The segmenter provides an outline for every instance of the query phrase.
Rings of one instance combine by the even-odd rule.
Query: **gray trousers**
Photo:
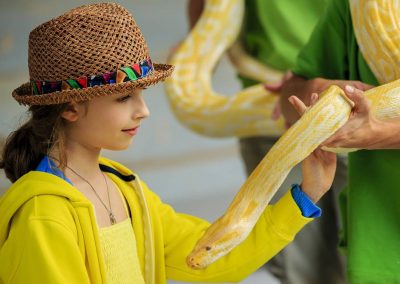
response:
[[[322,216],[311,222],[302,229],[291,244],[290,244],[266,264],[266,268],[283,284],[337,284],[346,283],[346,279],[345,260],[338,250],[338,236],[340,226],[337,199],[338,192],[346,185],[347,175],[347,159],[343,156],[338,156],[337,170],[332,189],[326,193],[322,199],[317,204],[322,210]],[[277,138],[267,137],[255,137],[240,139],[240,148],[242,156],[246,166],[247,174],[249,175],[277,140]],[[272,204],[277,200],[290,188],[293,183],[299,183],[303,180],[299,164],[289,174],[286,180],[272,200]]]

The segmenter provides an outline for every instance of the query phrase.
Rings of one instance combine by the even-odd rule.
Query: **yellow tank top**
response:
[[[134,283],[145,284],[141,271],[136,248],[136,241],[130,218],[128,218],[123,221],[111,226],[99,228],[100,242],[104,257],[108,284],[119,283],[117,284],[130,283]]]
[[[99,236],[102,252],[104,257],[107,280],[107,284],[122,283],[132,283],[145,284],[144,279],[142,274],[137,252],[136,240],[131,221],[131,218],[128,218],[123,221],[111,226],[99,228]],[[123,186],[117,181],[113,180],[117,187],[119,193],[124,205],[126,213],[129,217],[129,211],[125,199],[120,190],[120,186]]]

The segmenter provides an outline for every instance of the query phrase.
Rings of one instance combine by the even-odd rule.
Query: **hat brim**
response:
[[[149,76],[134,81],[130,81],[122,83],[97,86],[80,89],[71,89],[40,95],[32,95],[31,83],[29,82],[23,84],[12,92],[12,96],[22,105],[47,105],[60,104],[74,101],[75,102],[80,102],[89,100],[93,98],[121,93],[123,94],[128,93],[135,89],[144,88],[159,82],[170,76],[174,68],[172,65],[166,64],[153,64],[154,70]]]

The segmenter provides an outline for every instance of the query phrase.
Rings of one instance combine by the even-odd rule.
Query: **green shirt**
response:
[[[347,245],[349,283],[400,283],[400,191],[398,187],[400,183],[400,150],[389,150],[369,151],[363,150],[349,154],[349,174],[347,194],[342,195],[343,216],[345,225],[345,233],[344,244]],[[369,84],[378,85],[377,80],[368,66],[358,47],[352,25],[350,9],[347,1],[343,0],[331,1],[312,34],[310,39],[300,53],[296,65],[293,69],[293,73],[307,78],[322,77],[329,79],[359,80]]]
[[[352,25],[351,15],[347,1],[339,0],[330,2],[311,35],[309,40],[300,52],[295,65],[291,70],[296,74],[307,78],[322,77],[329,79],[359,80],[372,85],[378,85],[378,82],[365,60],[358,46]]]
[[[269,1],[263,0],[246,0],[245,19],[243,24],[243,28],[242,40],[247,51],[250,54],[261,62],[276,69],[284,71],[288,70],[295,64],[298,53],[301,48],[307,41],[325,6],[326,0],[298,0],[294,1],[290,0]],[[247,78],[239,77],[245,87],[255,84],[256,82]]]

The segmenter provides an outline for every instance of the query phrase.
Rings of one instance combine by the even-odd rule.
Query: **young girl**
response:
[[[22,85],[13,92],[13,97],[21,104],[30,106],[30,119],[7,139],[0,165],[13,183],[0,201],[0,283],[165,283],[167,278],[183,281],[239,281],[254,271],[291,241],[301,228],[320,213],[314,204],[330,187],[335,170],[335,155],[317,150],[303,162],[304,179],[301,188],[297,185],[274,205],[268,206],[249,237],[229,254],[203,270],[193,270],[186,265],[186,257],[210,224],[205,221],[188,215],[176,213],[171,207],[161,201],[133,172],[116,162],[100,157],[101,149],[122,150],[127,148],[138,131],[142,120],[148,116],[149,112],[141,95],[141,90],[164,79],[171,74],[173,66],[152,63],[145,40],[130,13],[118,4],[106,3],[79,7],[41,25],[32,31],[29,38],[29,62],[30,82]]]

